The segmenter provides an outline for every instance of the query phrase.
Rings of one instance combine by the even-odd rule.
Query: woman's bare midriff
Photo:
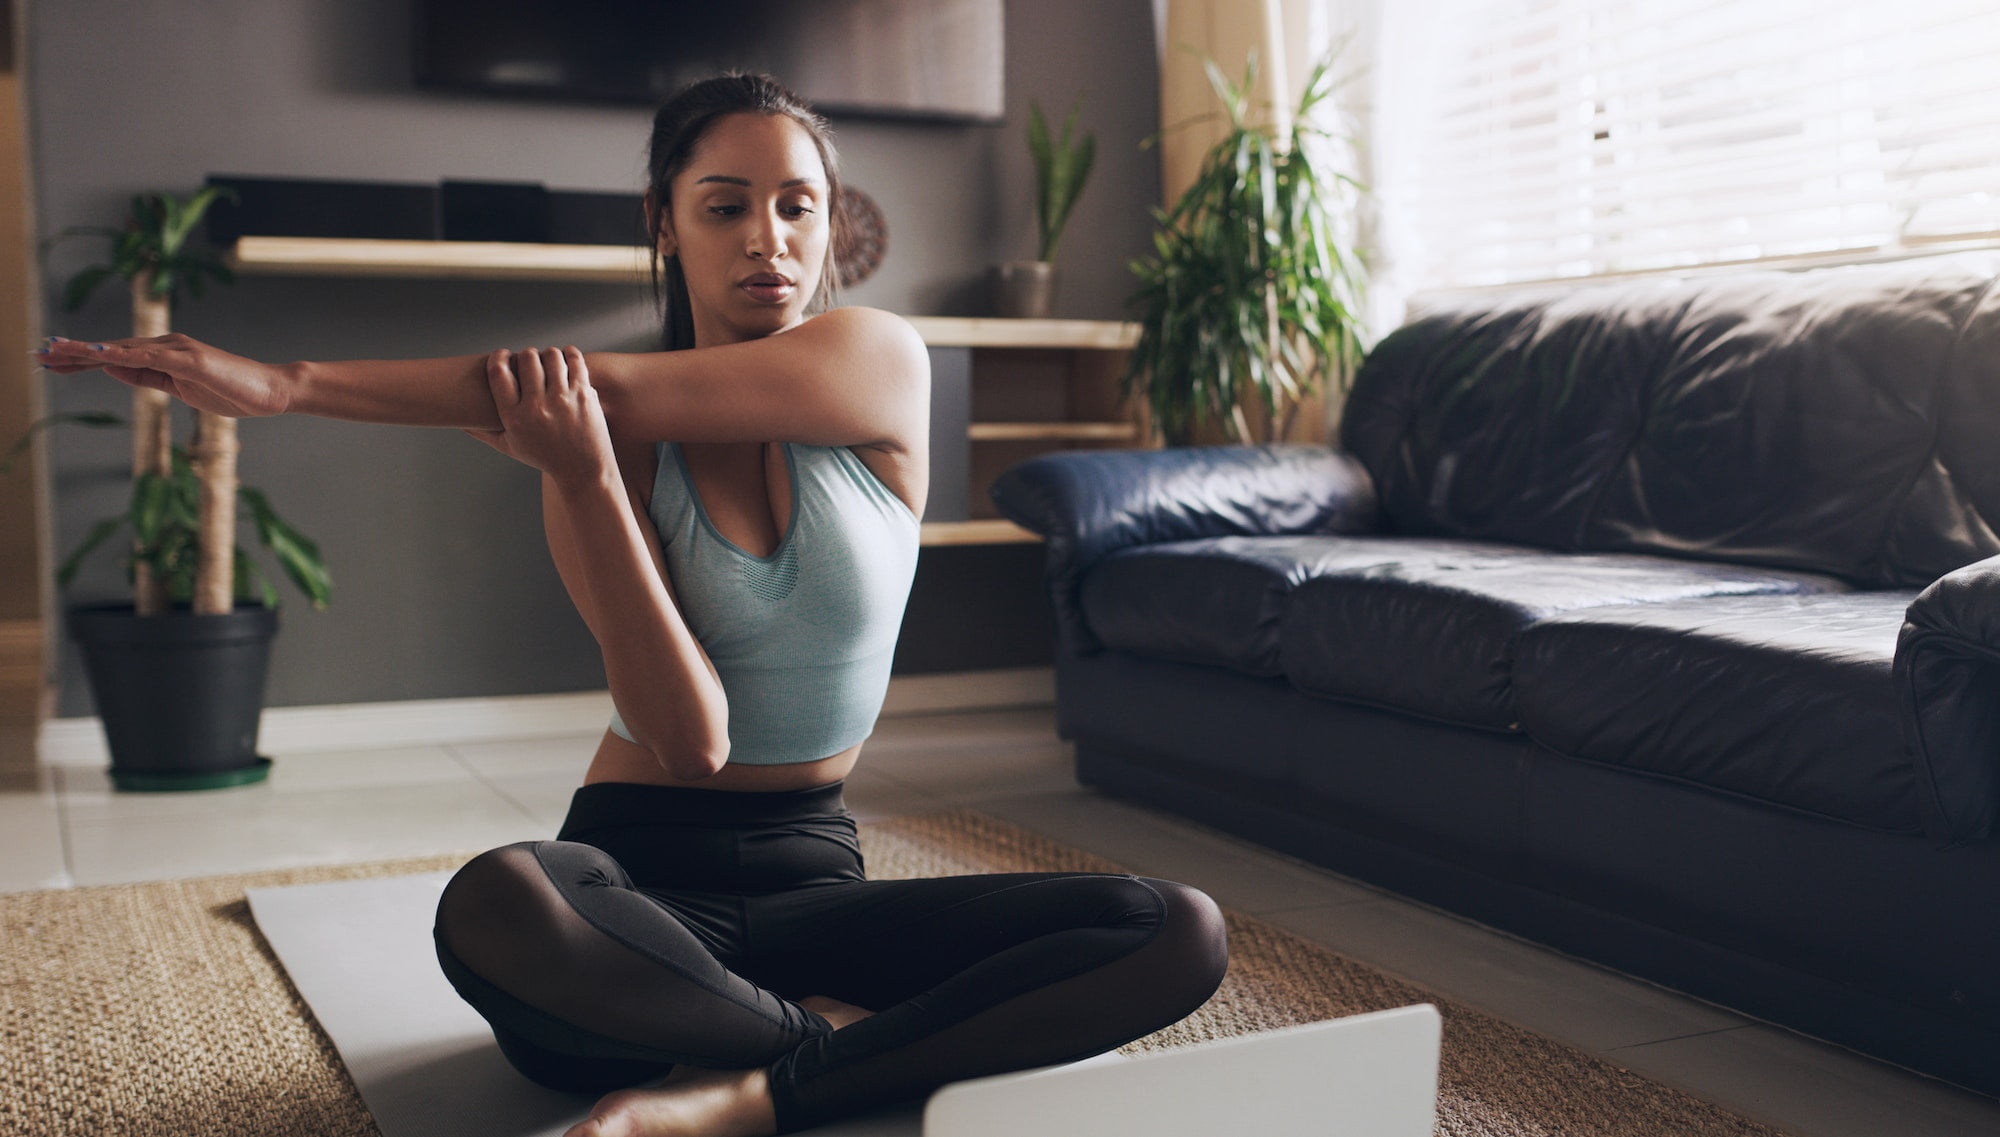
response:
[[[778,792],[808,789],[842,780],[853,770],[861,750],[860,744],[832,757],[809,762],[779,765],[750,765],[728,764],[712,777],[698,780],[678,780],[668,773],[647,750],[607,730],[584,777],[584,785],[602,782],[634,783],[739,792]]]

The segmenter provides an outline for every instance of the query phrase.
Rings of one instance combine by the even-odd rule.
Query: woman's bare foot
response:
[[[853,1023],[872,1016],[875,1012],[823,996],[808,996],[799,1000],[799,1005],[822,1016],[837,1030]]]
[[[595,1105],[589,1118],[565,1132],[564,1137],[766,1137],[777,1130],[766,1070],[714,1070],[681,1066],[655,1087],[615,1091]]]
[[[599,1100],[588,1119],[569,1129],[563,1137],[764,1137],[777,1129],[766,1070],[713,1070],[682,1066],[654,1087],[616,1091]],[[800,998],[799,1005],[824,1017],[836,1030],[873,1015],[874,1011],[822,996]]]

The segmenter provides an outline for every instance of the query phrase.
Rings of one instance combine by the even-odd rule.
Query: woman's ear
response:
[[[655,247],[662,257],[674,256],[677,248],[673,238],[670,215],[663,212],[652,190],[648,189],[643,196],[643,207],[648,233],[653,235]]]

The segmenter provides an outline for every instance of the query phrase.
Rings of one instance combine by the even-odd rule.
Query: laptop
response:
[[[938,1090],[929,1100],[923,1115],[922,1137],[1289,1137],[1431,1137],[1435,1123],[1441,1020],[1435,1006],[1423,1004],[1115,1060],[1049,1068],[955,1083]]]

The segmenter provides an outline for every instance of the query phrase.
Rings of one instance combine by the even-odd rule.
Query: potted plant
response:
[[[1060,136],[1053,138],[1037,103],[1030,102],[1028,142],[1036,173],[1039,253],[1036,261],[1005,262],[995,266],[994,306],[999,316],[1021,318],[1046,318],[1050,313],[1054,289],[1054,256],[1067,219],[1089,175],[1094,158],[1094,133],[1075,134],[1081,100],[1080,95],[1065,119]]]
[[[98,523],[58,570],[58,584],[67,587],[83,559],[128,525],[132,531],[127,562],[134,590],[132,603],[72,607],[66,621],[81,650],[112,755],[111,777],[120,790],[208,789],[262,780],[271,764],[255,752],[271,640],[277,629],[277,589],[236,542],[238,500],[248,509],[262,544],[317,609],[329,602],[331,581],[316,545],[279,518],[262,492],[238,485],[236,423],[225,417],[199,413],[193,444],[185,449],[172,444],[170,400],[163,392],[133,391],[134,475],[129,509]],[[130,282],[134,336],[163,336],[181,291],[200,296],[205,277],[230,282],[227,266],[190,240],[205,211],[223,191],[209,186],[184,202],[163,193],[136,196],[126,228],[69,230],[111,238],[113,261],[80,270],[65,288],[65,307],[74,310],[103,282],[115,276]],[[125,425],[115,414],[56,415],[38,426],[64,421],[96,426]]]
[[[1331,55],[1312,70],[1286,133],[1247,122],[1258,63],[1253,55],[1242,83],[1232,85],[1211,61],[1205,69],[1227,113],[1227,132],[1205,155],[1196,178],[1170,210],[1157,210],[1153,254],[1131,264],[1141,284],[1129,301],[1141,330],[1123,379],[1125,395],[1142,395],[1156,429],[1168,445],[1187,445],[1202,424],[1220,424],[1237,440],[1249,442],[1253,433],[1245,406],[1261,411],[1267,440],[1285,437],[1300,402],[1331,378],[1343,388],[1362,351],[1359,257],[1342,235],[1343,204],[1361,185],[1329,167],[1326,153],[1336,137],[1315,123],[1315,110],[1332,95]]]

